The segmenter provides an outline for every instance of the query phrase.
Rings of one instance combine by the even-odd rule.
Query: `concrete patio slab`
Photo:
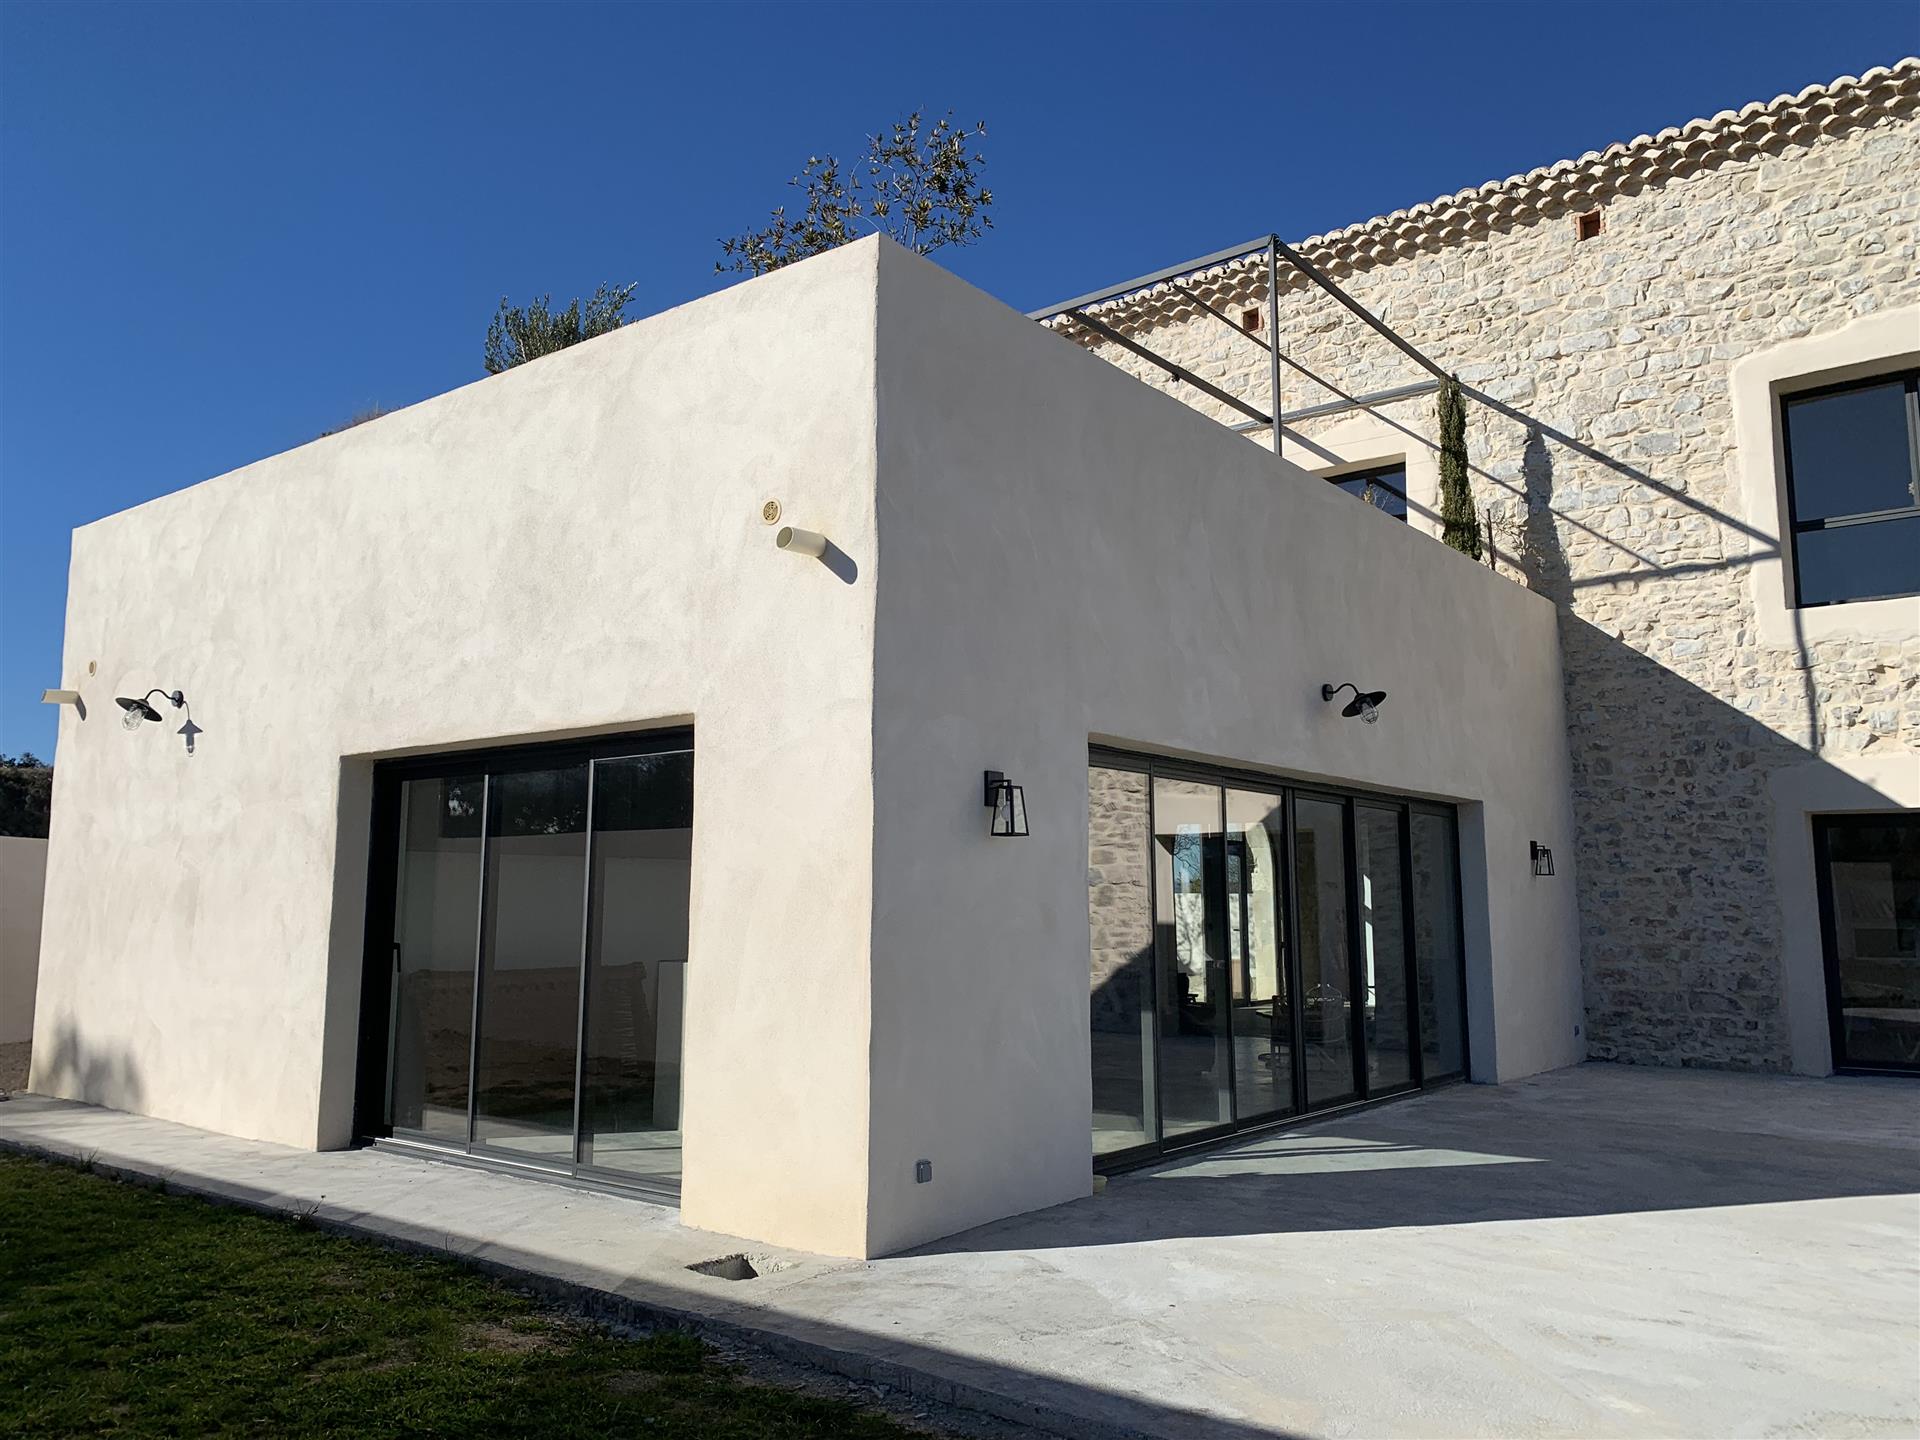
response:
[[[1505,1087],[1463,1087],[1246,1141],[1230,1149],[1114,1179],[1102,1195],[980,1229],[907,1254],[863,1264],[779,1251],[679,1226],[672,1211],[628,1200],[368,1151],[307,1153],[216,1136],[150,1119],[26,1096],[0,1107],[0,1144],[265,1209],[312,1214],[317,1224],[460,1256],[602,1314],[681,1323],[783,1356],[1074,1436],[1913,1435],[1920,1427],[1920,1090],[1908,1082],[1768,1078],[1592,1065]],[[691,1273],[686,1265],[746,1251],[762,1276],[737,1283]]]

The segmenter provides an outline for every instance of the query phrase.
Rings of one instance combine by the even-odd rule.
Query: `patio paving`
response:
[[[1805,1080],[1591,1065],[1503,1087],[1463,1087],[1246,1141],[1234,1148],[1114,1179],[1102,1195],[981,1228],[905,1255],[863,1263],[782,1251],[677,1225],[673,1212],[633,1201],[368,1151],[312,1153],[222,1137],[165,1122],[28,1096],[0,1105],[0,1148],[93,1158],[99,1168],[261,1208],[311,1213],[316,1223],[461,1256],[606,1315],[689,1324],[719,1338],[1065,1434],[1110,1436],[1915,1435],[1920,1417],[1920,1086],[1897,1080]],[[728,1282],[684,1267],[744,1250],[761,1278]]]

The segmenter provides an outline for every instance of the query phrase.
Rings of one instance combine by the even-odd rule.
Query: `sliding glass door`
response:
[[[1090,1032],[1093,1148],[1096,1161],[1114,1164],[1300,1114],[1414,1090],[1464,1073],[1464,999],[1454,814],[1447,806],[1289,785],[1241,773],[1096,749],[1089,768]]]
[[[693,781],[691,736],[669,735],[401,762],[377,768],[364,1046],[385,1041],[379,1112],[363,1095],[362,1129],[497,1159],[669,1188],[679,1173],[680,1036],[687,956]]]

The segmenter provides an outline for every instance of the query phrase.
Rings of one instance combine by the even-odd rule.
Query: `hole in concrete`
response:
[[[733,1281],[758,1278],[759,1273],[745,1254],[737,1254],[687,1265],[687,1269],[696,1273]]]

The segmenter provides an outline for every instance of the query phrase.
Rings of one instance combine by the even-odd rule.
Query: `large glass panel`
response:
[[[1226,857],[1229,986],[1237,1115],[1242,1121],[1288,1112],[1293,1106],[1291,1020],[1285,958],[1284,807],[1281,795],[1228,789],[1226,793],[1227,850]]]
[[[1832,817],[1820,824],[1828,896],[1827,945],[1835,1000],[1838,1006],[1836,1065],[1920,1070],[1920,811],[1880,816]]]
[[[559,769],[502,773],[491,777],[488,801],[487,916],[481,971],[480,1033],[476,1049],[475,1140],[564,1164],[572,1161],[583,910],[586,877],[587,767],[582,764]]]
[[[1920,505],[1910,454],[1905,381],[1896,379],[1820,396],[1786,399],[1784,405],[1796,522]]]
[[[1229,1122],[1233,1119],[1226,1006],[1224,842],[1221,817],[1221,791],[1218,786],[1158,778],[1154,783],[1156,930],[1160,997],[1159,1092],[1163,1130],[1167,1137]]]
[[[1910,516],[1795,533],[1798,603],[1805,606],[1908,595],[1920,592],[1920,516]]]
[[[596,761],[593,780],[592,911],[588,957],[586,1049],[582,1066],[580,1162],[675,1183],[680,1173],[681,1039],[688,944],[693,805],[693,754],[678,752]]]
[[[1408,1086],[1413,1082],[1411,1016],[1407,991],[1405,900],[1400,834],[1400,811],[1359,803],[1355,808],[1358,895],[1363,989],[1363,1028],[1369,1095]]]
[[[1353,1098],[1356,1092],[1352,1045],[1352,1006],[1345,856],[1345,807],[1339,802],[1298,795],[1295,801],[1294,862],[1298,911],[1303,1045],[1308,1106],[1317,1107]]]
[[[1416,810],[1410,817],[1412,891],[1414,903],[1414,945],[1424,1077],[1428,1082],[1464,1074],[1464,999],[1461,987],[1461,941],[1458,916],[1455,827],[1452,816]]]
[[[401,786],[401,819],[393,934],[394,985],[391,1018],[389,1124],[397,1131],[410,1131],[461,1144],[467,1142],[470,1047],[479,909],[483,777],[416,779]]]
[[[1095,766],[1089,770],[1089,830],[1090,1014],[1092,1085],[1092,1142],[1095,1155],[1133,1148],[1157,1139],[1153,1093],[1152,909],[1148,883],[1148,780],[1144,774]]]

